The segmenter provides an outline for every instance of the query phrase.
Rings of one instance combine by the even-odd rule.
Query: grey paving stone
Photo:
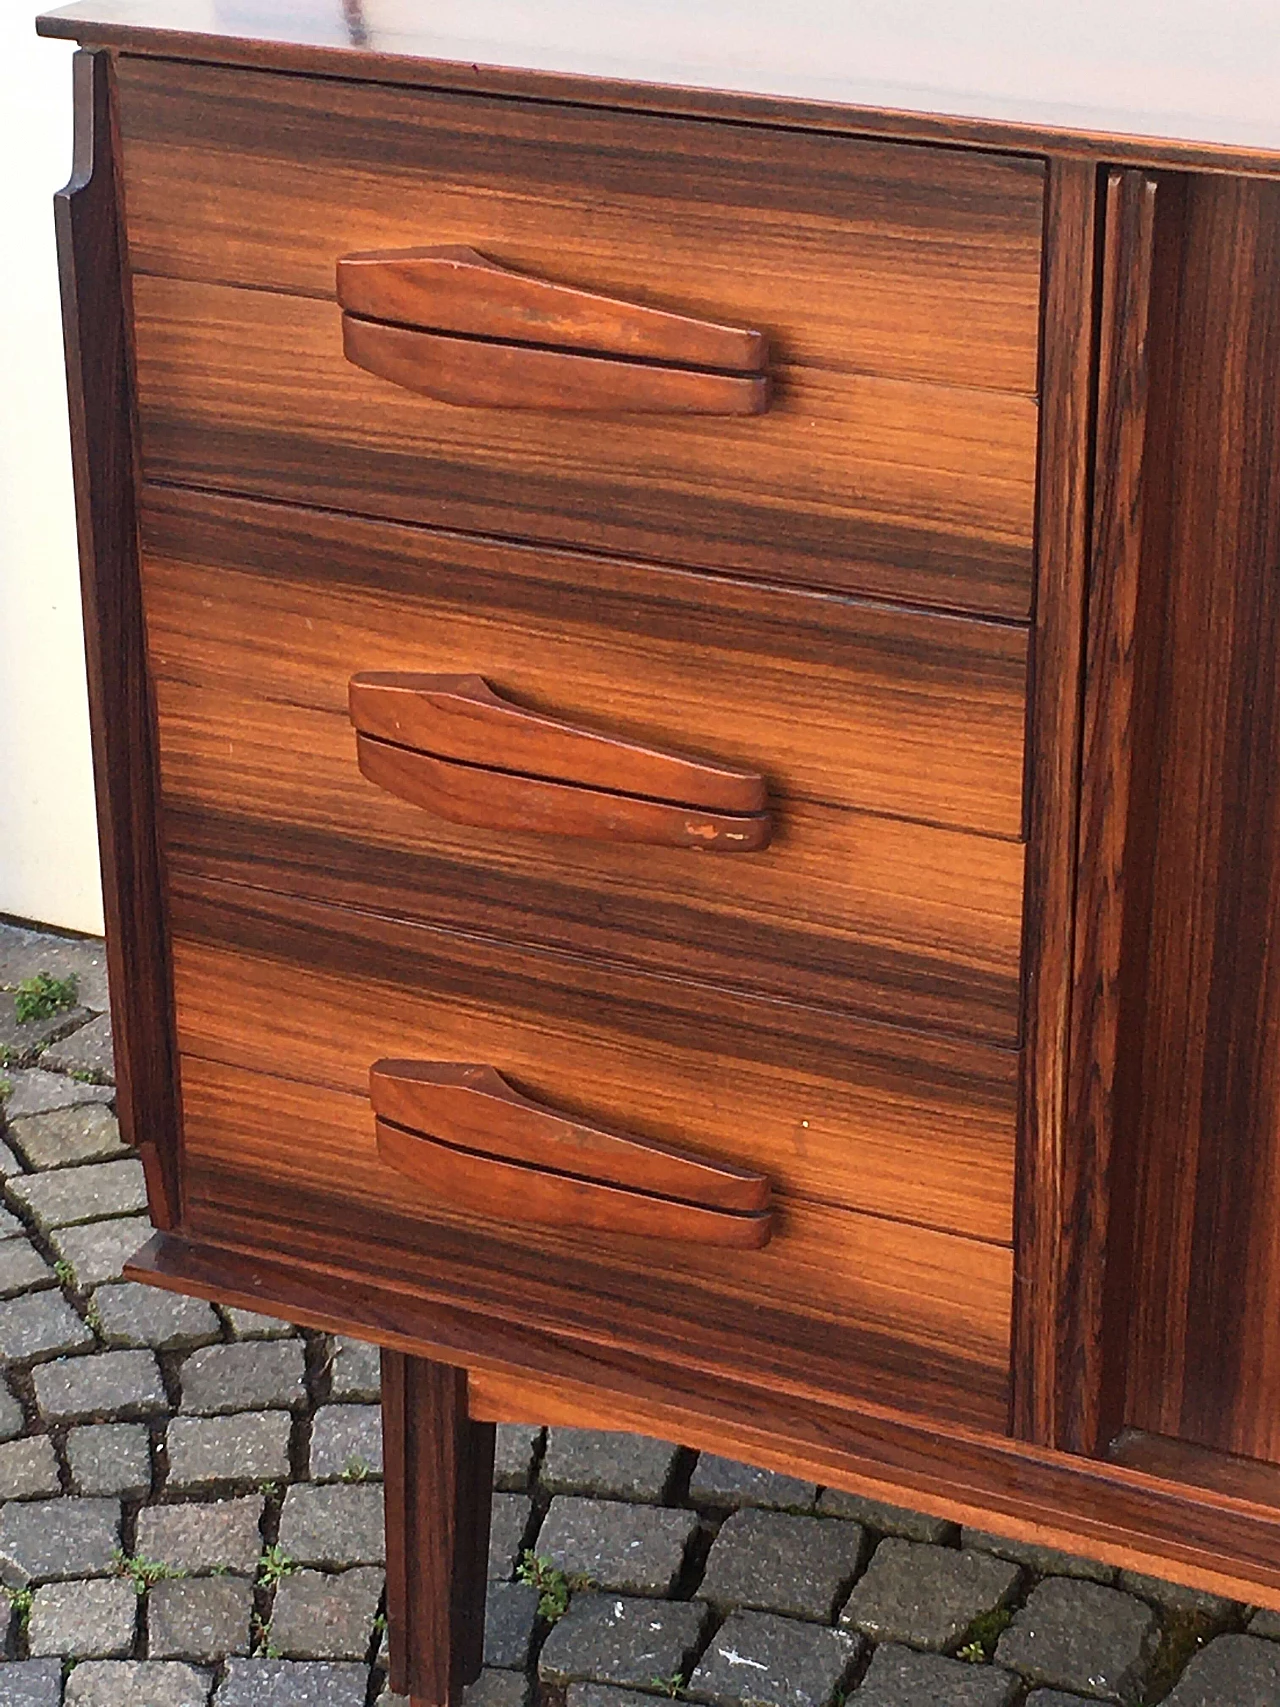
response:
[[[97,1082],[114,1083],[115,1073],[111,1019],[109,1014],[103,1014],[63,1037],[42,1054],[41,1061],[46,1068],[65,1073],[88,1073]]]
[[[21,1406],[4,1381],[0,1379],[0,1441],[12,1439],[21,1433],[25,1425],[23,1412]]]
[[[306,1402],[304,1346],[298,1339],[278,1341],[251,1341],[207,1346],[192,1353],[181,1366],[181,1409],[184,1414],[219,1415],[240,1411],[301,1408]]]
[[[39,1498],[60,1493],[61,1485],[57,1459],[51,1442],[46,1435],[37,1435],[14,1440],[0,1446],[0,1501]]]
[[[64,1109],[112,1104],[115,1094],[114,1087],[90,1084],[38,1068],[6,1072],[12,1088],[4,1104],[4,1114],[12,1129],[18,1121]],[[32,1162],[33,1167],[47,1164]]]
[[[138,1514],[136,1551],[144,1557],[192,1575],[222,1570],[248,1577],[254,1576],[262,1549],[260,1526],[266,1501],[259,1495],[206,1503],[198,1502],[144,1507]]]
[[[656,1707],[654,1694],[591,1683],[579,1682],[570,1685],[566,1693],[566,1707]]]
[[[12,1502],[0,1508],[0,1574],[7,1580],[40,1582],[111,1574],[114,1568],[114,1554],[119,1545],[120,1503],[115,1500],[66,1497],[46,1502]]]
[[[57,1279],[52,1267],[27,1238],[5,1238],[0,1244],[0,1298],[9,1299],[21,1294],[56,1285]]]
[[[1128,1570],[1121,1570],[1116,1586],[1125,1592],[1174,1610],[1195,1614],[1217,1622],[1231,1618],[1239,1609],[1239,1603],[1208,1591],[1187,1587]]]
[[[1136,1702],[1149,1669],[1157,1638],[1157,1619],[1146,1603],[1093,1582],[1050,1577],[1038,1585],[997,1644],[996,1659],[1035,1683],[1124,1703]]]
[[[857,1574],[865,1551],[865,1531],[857,1523],[755,1510],[735,1512],[724,1522],[711,1549],[699,1594],[719,1608],[753,1607],[802,1618],[829,1622]]]
[[[463,1707],[526,1707],[530,1690],[529,1679],[518,1673],[486,1668],[475,1682],[463,1690]],[[383,1707],[383,1703],[394,1703],[402,1698],[382,1696],[378,1707]],[[650,1700],[644,1707],[654,1707]]]
[[[10,1198],[27,1211],[38,1226],[47,1233],[57,1228],[139,1213],[147,1207],[145,1180],[141,1162],[131,1156],[117,1160],[59,1169],[10,1179],[7,1188]]]
[[[962,1532],[962,1544],[966,1547],[995,1554],[1023,1565],[1038,1575],[1047,1576],[1073,1577],[1105,1584],[1113,1584],[1118,1574],[1117,1568],[1098,1561],[1025,1542],[1007,1539],[994,1534],[965,1527]]]
[[[215,1698],[214,1707],[364,1707],[369,1673],[368,1666],[354,1663],[297,1662],[280,1660],[230,1659]]]
[[[712,1703],[716,1707],[824,1707],[836,1700],[842,1685],[864,1646],[860,1636],[803,1623],[770,1613],[742,1612],[732,1614],[715,1636],[689,1681],[687,1693],[691,1699]]]
[[[494,1582],[489,1584],[487,1593],[483,1656],[485,1666],[507,1669],[521,1670],[528,1665],[537,1619],[538,1592],[531,1584]]]
[[[555,1427],[549,1430],[539,1480],[549,1493],[578,1493],[602,1497],[654,1503],[661,1502],[673,1475],[679,1447],[650,1437],[592,1430]]]
[[[364,1567],[329,1574],[306,1569],[285,1577],[277,1589],[270,1624],[270,1643],[287,1659],[363,1659],[368,1655],[385,1576],[381,1570]]]
[[[330,1367],[330,1398],[336,1401],[355,1402],[377,1402],[380,1397],[380,1353],[377,1347],[343,1336],[336,1336]]]
[[[55,1075],[40,1075],[61,1087],[68,1085],[96,1100],[82,1096],[68,1105],[56,1107],[47,1112],[9,1119],[8,1137],[26,1163],[36,1170],[59,1169],[80,1164],[104,1162],[128,1155],[115,1115],[105,1103],[113,1094],[110,1086],[87,1085]]]
[[[36,1399],[41,1414],[51,1421],[63,1422],[95,1417],[137,1418],[160,1414],[168,1410],[168,1401],[157,1360],[152,1352],[136,1350],[107,1351],[92,1357],[65,1358],[41,1365],[32,1373]]]
[[[246,1309],[224,1306],[221,1312],[236,1339],[268,1339],[285,1338],[294,1334],[295,1330],[291,1324],[277,1318]]]
[[[64,1707],[206,1707],[211,1690],[211,1676],[197,1668],[180,1662],[118,1660],[114,1661],[85,1661],[73,1671],[67,1681]]]
[[[93,1346],[95,1342],[92,1332],[56,1289],[20,1296],[0,1304],[0,1360],[19,1361],[51,1357]]]
[[[221,1328],[213,1308],[204,1301],[131,1281],[99,1286],[93,1294],[103,1337],[108,1346],[123,1348],[151,1347],[160,1350],[189,1350],[218,1341]]]
[[[31,1067],[39,1059],[56,1068],[60,1063],[50,1059],[52,1048],[43,1048],[47,1044],[57,1047],[56,1040],[93,1022],[89,1010],[81,1006],[75,1006],[44,1018],[19,1023],[16,1017],[14,993],[0,990],[0,1066],[7,1068]]]
[[[977,1616],[1005,1605],[1018,1585],[1022,1570],[1012,1562],[969,1550],[960,1551],[896,1538],[881,1540],[864,1575],[856,1584],[840,1616],[841,1627],[858,1629],[874,1641],[900,1643],[937,1652],[952,1653],[960,1647]]]
[[[124,1265],[150,1239],[153,1229],[146,1216],[134,1216],[54,1230],[49,1238],[59,1257],[70,1265],[77,1288],[87,1291],[104,1283],[120,1279]]]
[[[1253,1614],[1248,1626],[1249,1633],[1274,1640],[1280,1640],[1280,1613],[1270,1609],[1260,1609]]]
[[[7,1178],[23,1171],[22,1166],[16,1155],[7,1144],[0,1143],[0,1178]],[[0,1098],[0,1121],[3,1116],[3,1098]],[[3,1078],[0,1076],[0,1090],[3,1086]]]
[[[293,1419],[287,1410],[241,1413],[225,1417],[176,1417],[169,1423],[166,1436],[169,1463],[168,1486],[171,1491],[188,1491],[220,1482],[261,1482],[283,1480],[290,1474],[289,1445]]]
[[[508,1581],[514,1571],[530,1522],[532,1511],[532,1500],[526,1495],[499,1492],[493,1495],[488,1554],[488,1576],[490,1580]]]
[[[245,1656],[249,1653],[253,1592],[251,1582],[239,1577],[227,1575],[160,1580],[148,1591],[146,1609],[149,1656],[154,1659],[183,1658],[211,1663],[228,1656]]]
[[[0,1707],[59,1707],[62,1700],[62,1664],[60,1659],[39,1659],[0,1664]]]
[[[148,1430],[138,1423],[105,1423],[79,1426],[69,1431],[66,1440],[66,1452],[73,1485],[81,1494],[112,1494],[130,1496],[148,1493],[151,1486],[151,1456]]]
[[[527,1490],[531,1482],[535,1461],[543,1445],[544,1431],[542,1425],[514,1423],[498,1425],[496,1430],[494,1488],[505,1491],[520,1492]]]
[[[279,1544],[298,1564],[331,1567],[352,1564],[380,1564],[384,1562],[383,1490],[380,1484],[335,1484],[316,1486],[298,1483],[288,1488],[280,1516]]]
[[[820,1513],[854,1519],[880,1534],[939,1545],[956,1541],[960,1534],[959,1526],[952,1522],[832,1488],[827,1488],[819,1495],[817,1508]]]
[[[35,1590],[28,1626],[29,1649],[32,1656],[59,1655],[80,1658],[122,1658],[132,1654],[138,1610],[138,1597],[131,1582],[116,1578],[50,1583]]]
[[[1182,1677],[1166,1698],[1165,1707],[1275,1707],[1280,1701],[1280,1650],[1273,1644],[1249,1635],[1227,1634],[1216,1638],[1191,1660]]]
[[[538,1676],[547,1683],[566,1683],[583,1680],[651,1689],[654,1678],[666,1678],[685,1670],[697,1648],[708,1617],[708,1609],[700,1602],[665,1602],[595,1593],[575,1594],[566,1614],[552,1629],[538,1656]]]
[[[356,1404],[330,1404],[319,1407],[313,1418],[310,1454],[310,1475],[315,1481],[336,1480],[362,1468],[369,1474],[381,1476],[383,1468],[383,1445],[380,1408],[374,1405]]]
[[[535,1552],[569,1575],[584,1577],[594,1586],[629,1593],[660,1595],[671,1592],[679,1575],[688,1543],[699,1525],[694,1512],[561,1495],[553,1498],[537,1537]]]
[[[4,923],[0,927],[0,986],[12,986],[41,972],[59,979],[75,976],[78,1000],[95,1012],[105,1012],[109,1006],[104,943],[100,937],[55,934],[51,931]]]
[[[916,1653],[905,1647],[888,1644],[877,1648],[860,1687],[850,1697],[850,1707],[1007,1707],[1015,1698],[1021,1685],[1017,1677],[997,1667],[967,1664],[933,1654]]]
[[[0,1207],[0,1242],[11,1240],[25,1233],[26,1229],[25,1223],[7,1209]]]
[[[813,1508],[817,1493],[815,1484],[714,1454],[704,1453],[698,1457],[690,1482],[690,1497],[694,1504],[733,1507],[750,1506],[782,1510],[808,1511]]]

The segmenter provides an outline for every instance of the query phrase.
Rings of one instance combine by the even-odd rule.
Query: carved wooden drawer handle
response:
[[[755,415],[768,408],[767,346],[761,334],[591,293],[511,271],[466,247],[360,252],[337,262],[337,294],[343,313],[344,354],[349,361],[396,384],[449,403],[472,406],[608,413]]]
[[[370,1068],[370,1089],[380,1157],[391,1167],[430,1188],[437,1201],[501,1219],[754,1249],[767,1244],[772,1228],[769,1179],[759,1173],[700,1158],[674,1148],[597,1128],[525,1098],[489,1065],[383,1059]]]
[[[349,705],[361,774],[382,789],[449,820],[487,828],[723,852],[752,852],[767,847],[772,830],[764,780],[758,773],[658,750],[559,721],[500,698],[479,675],[432,675],[403,672],[362,672],[350,678]]]

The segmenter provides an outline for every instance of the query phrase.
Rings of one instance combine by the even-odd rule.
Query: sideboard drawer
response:
[[[706,982],[1016,1043],[1023,851],[1019,827],[1025,636],[1000,625],[906,613],[788,590],[776,593],[638,565],[594,564],[433,535],[425,531],[152,490],[144,520],[149,646],[157,693],[166,844],[177,865],[371,910],[586,953]],[[401,799],[362,776],[347,701],[353,673],[395,671],[480,675],[506,697],[612,736],[759,772],[771,791],[772,842],[751,854],[531,833],[518,813],[501,829]],[[912,820],[968,813],[1005,837]],[[815,668],[805,658],[817,622],[825,636]],[[492,784],[492,772],[466,767],[456,774]],[[949,766],[963,785],[946,800]]]
[[[825,1346],[822,1377],[850,1385],[883,1362],[880,1403],[901,1402],[915,1380],[914,1402],[998,1427],[1007,1371],[1015,1055],[871,1028],[838,1027],[708,995],[680,1008],[680,992],[646,979],[243,889],[176,878],[172,900],[189,1223],[193,1236],[311,1251],[312,1261],[370,1276],[380,1263],[397,1262],[406,1281],[461,1296],[478,1287],[500,1310],[548,1329],[594,1310],[603,1332],[616,1298],[620,1317],[673,1315],[745,1346],[757,1331],[787,1367],[786,1332]],[[776,1232],[764,1250],[730,1250],[691,1242],[532,1224],[518,1201],[484,1216],[465,1211],[380,1158],[369,1099],[369,1067],[382,1056],[488,1063],[532,1099],[596,1125],[767,1174],[775,1192]]]
[[[1044,166],[1038,160],[436,93],[264,77],[252,72],[124,59],[120,77],[144,473],[148,476],[513,537],[560,542],[1023,619],[1029,612]],[[528,277],[764,336],[774,394],[766,412],[747,418],[633,412],[606,399],[596,416],[557,406],[464,407],[393,384],[346,359],[335,264],[350,252],[462,247]]]

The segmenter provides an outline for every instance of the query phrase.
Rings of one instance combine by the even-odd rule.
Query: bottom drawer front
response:
[[[680,1242],[517,1225],[453,1212],[380,1160],[367,1098],[186,1056],[182,1066],[189,1228],[194,1236],[276,1252],[465,1304],[510,1321],[726,1370],[748,1366],[779,1385],[926,1412],[1004,1431],[1011,1259],[1005,1249],[801,1200],[780,1200],[771,1244],[759,1251],[712,1249]]]
[[[178,878],[172,898],[178,1021],[182,1049],[189,1230],[199,1237],[288,1254],[464,1300],[528,1325],[603,1338],[729,1370],[748,1360],[781,1384],[936,1413],[1004,1430],[1012,1276],[1009,1238],[1014,1057],[838,1023],[833,1016],[760,1004],[259,892]],[[415,1061],[492,1063],[523,1095],[597,1127],[768,1176],[774,1188],[772,1238],[765,1249],[716,1248],[702,1241],[548,1225],[460,1206],[379,1155],[368,1070],[382,1056]]]

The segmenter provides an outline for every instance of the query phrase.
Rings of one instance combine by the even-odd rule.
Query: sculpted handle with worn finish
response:
[[[737,1248],[759,1248],[769,1241],[772,1223],[769,1180],[757,1172],[702,1158],[653,1141],[608,1131],[541,1105],[519,1094],[491,1065],[384,1059],[370,1069],[370,1097],[376,1120],[379,1155],[393,1168],[431,1187],[441,1201],[499,1218],[636,1235],[684,1239]]]
[[[361,252],[342,257],[337,264],[337,296],[343,311],[343,347],[347,360],[394,383],[455,405],[560,411],[744,416],[762,413],[768,407],[767,346],[763,334],[600,295],[509,270],[466,247]]]
[[[758,773],[649,747],[563,722],[500,698],[479,675],[436,675],[407,672],[361,672],[349,682],[349,711],[357,736],[357,758],[362,774],[376,786],[455,822],[582,838],[731,852],[757,851],[768,845],[771,823],[764,780]]]

